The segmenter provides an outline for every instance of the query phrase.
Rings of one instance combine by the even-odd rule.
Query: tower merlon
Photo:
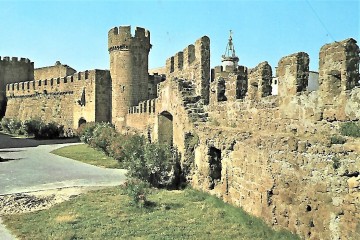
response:
[[[0,56],[0,62],[10,62],[19,63],[17,62],[29,63],[33,64],[33,62],[27,58],[20,57],[22,58],[16,57],[11,57],[7,56],[3,57]]]
[[[109,52],[113,51],[114,50],[119,50],[128,51],[131,47],[135,46],[138,47],[142,47],[148,50],[150,50],[151,46],[150,41],[150,32],[144,28],[138,27],[136,27],[134,37],[131,33],[131,26],[121,26],[119,27],[115,27],[109,30],[108,35],[108,48]]]

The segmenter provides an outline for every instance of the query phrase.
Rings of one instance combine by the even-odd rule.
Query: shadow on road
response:
[[[16,160],[20,160],[23,158],[12,159],[14,158],[4,158],[0,157],[0,163],[5,162],[7,162]]]
[[[36,147],[40,145],[60,144],[71,143],[75,143],[79,142],[78,138],[71,138],[57,139],[43,140],[39,140],[28,138],[30,139],[22,138],[17,138],[6,134],[0,133],[0,149],[18,148],[31,147]]]

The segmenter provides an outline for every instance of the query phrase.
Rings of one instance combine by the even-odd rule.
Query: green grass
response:
[[[102,152],[94,149],[85,144],[81,144],[77,145],[74,145],[61,148],[55,150],[50,153],[69,158],[89,164],[101,167],[110,168],[122,168],[118,161],[112,158],[107,156]]]
[[[152,239],[265,239],[269,240],[292,239],[300,239],[288,232],[282,231],[277,232],[267,226],[264,222],[245,213],[240,209],[224,203],[215,197],[190,189],[179,191],[153,190],[148,199],[154,204],[150,208],[135,208],[129,204],[129,197],[123,194],[123,190],[119,186],[91,192],[55,206],[47,210],[24,214],[3,216],[4,222],[19,239]]]

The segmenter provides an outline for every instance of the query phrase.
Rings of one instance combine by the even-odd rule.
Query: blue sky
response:
[[[236,52],[240,59],[240,64],[249,67],[254,67],[262,61],[268,61],[273,68],[277,66],[279,58],[302,50],[310,55],[310,70],[316,71],[318,67],[318,53],[321,46],[329,42],[338,41],[351,37],[358,41],[360,37],[360,0],[321,1],[317,0],[297,0],[225,1],[166,1],[162,0],[152,1],[0,1],[0,56],[9,56],[26,57],[35,62],[35,67],[51,66],[58,60],[73,67],[78,71],[109,68],[109,57],[107,49],[107,33],[110,28],[122,25],[141,26],[150,30],[153,48],[150,52],[149,68],[164,66],[166,59],[204,35],[209,36],[211,41],[211,66],[221,65],[220,59],[225,50],[230,28],[232,31]]]

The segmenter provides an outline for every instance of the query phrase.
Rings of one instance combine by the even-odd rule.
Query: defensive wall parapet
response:
[[[7,95],[8,98],[12,98],[32,96],[37,94],[64,93],[70,93],[75,89],[89,84],[93,84],[95,79],[97,69],[89,71],[79,72],[67,77],[46,79],[21,82],[8,84],[6,85]]]
[[[324,119],[330,121],[339,120],[343,121],[348,120],[356,120],[360,118],[360,111],[357,110],[360,105],[358,96],[360,91],[358,87],[359,83],[359,48],[354,39],[347,39],[343,41],[325,45],[321,48],[319,57],[320,67],[319,91],[307,91],[308,80],[309,76],[309,57],[307,53],[301,52],[292,54],[281,58],[278,64],[277,73],[279,81],[279,95],[270,97],[277,99],[275,107],[280,110],[281,118],[317,121]],[[247,75],[248,83],[245,98],[234,97],[235,93],[240,91],[239,85],[235,84],[237,80],[236,74],[225,71],[220,67],[214,68],[213,73],[218,76],[211,83],[210,97],[211,101],[210,110],[219,108],[223,109],[226,104],[238,109],[253,107],[267,100],[261,100],[271,95],[271,80],[272,74],[271,67],[267,62],[263,62],[256,67],[247,71]]]
[[[145,48],[149,50],[150,50],[151,46],[150,41],[150,33],[149,31],[145,29],[140,27],[136,27],[134,36],[132,36],[131,31],[131,26],[121,26],[119,27],[115,27],[109,30],[108,35],[108,48],[109,52],[113,51],[114,50],[120,50],[127,51],[131,48],[137,48],[135,47]]]
[[[142,101],[136,106],[129,107],[128,110],[128,114],[140,114],[144,113],[147,114],[151,114],[155,113],[156,99],[149,99],[151,100]]]
[[[237,99],[243,99],[247,91],[248,85],[248,68],[244,66],[238,66],[235,70],[233,66],[226,66],[225,68],[222,66],[217,66],[211,70],[210,94],[210,104],[223,101],[234,101]]]
[[[174,78],[190,80],[194,81],[196,88],[196,93],[204,99],[204,103],[207,104],[209,101],[209,92],[210,70],[210,40],[207,36],[203,36],[203,37],[197,40],[194,45],[192,44],[187,47],[181,52],[176,53],[175,55],[167,59],[166,64],[166,73],[167,79],[171,81]]]

